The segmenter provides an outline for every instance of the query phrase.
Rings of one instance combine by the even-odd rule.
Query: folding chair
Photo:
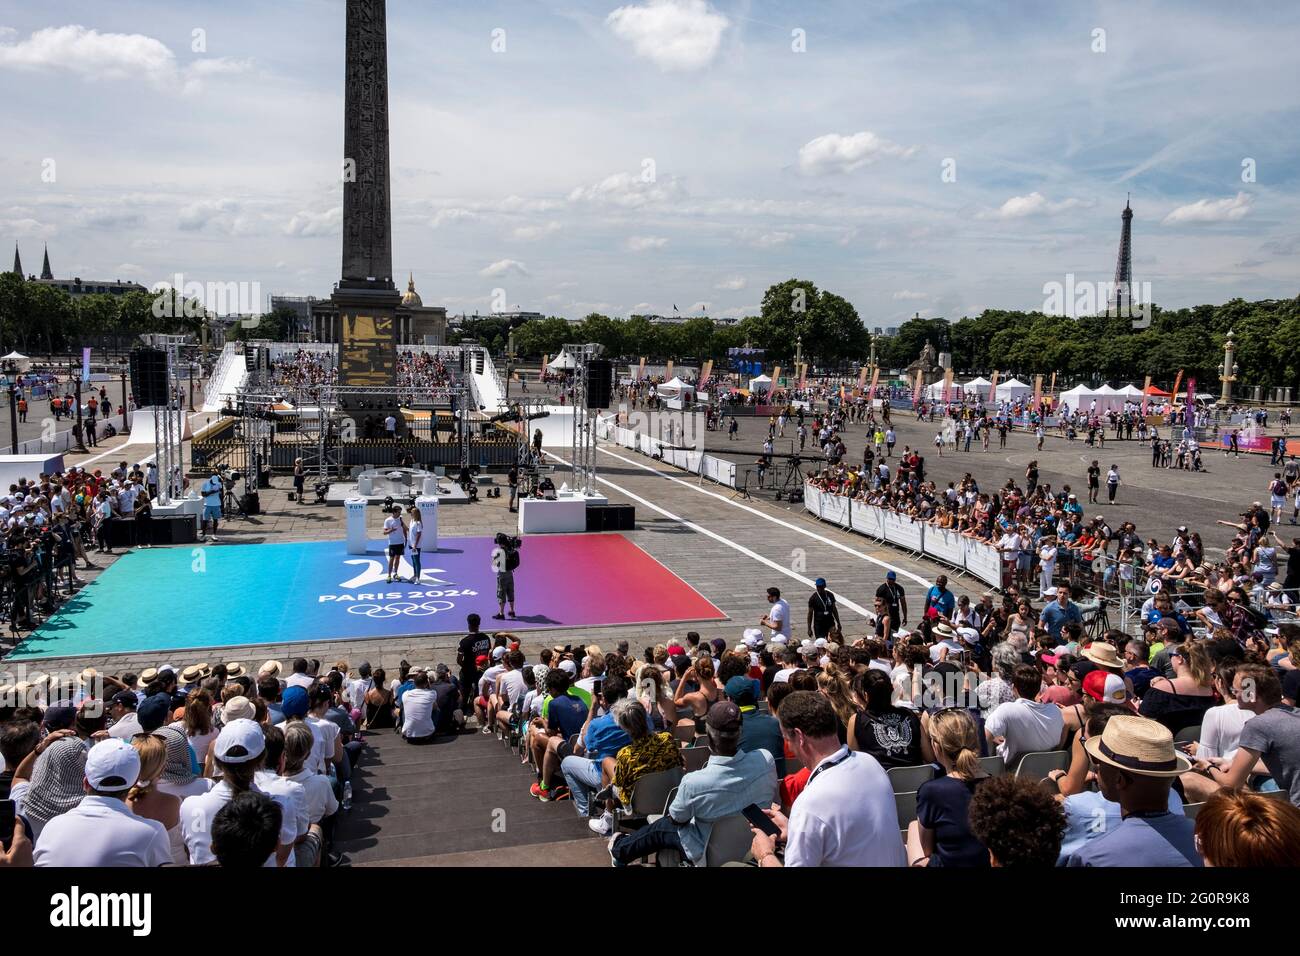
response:
[[[753,834],[748,820],[742,814],[736,814],[714,821],[705,850],[705,867],[718,867],[733,862],[741,862],[749,855],[753,840]]]
[[[917,818],[917,792],[895,792],[895,796],[897,816],[900,830],[906,832],[910,823]]]
[[[1175,744],[1198,742],[1201,735],[1201,725],[1186,727],[1179,731],[1175,735],[1174,740]]]
[[[1014,774],[1017,778],[1025,778],[1037,781],[1045,779],[1051,771],[1056,769],[1067,770],[1069,765],[1070,755],[1069,750],[1056,750],[1052,751],[1031,752],[1021,755]]]
[[[693,725],[679,725],[674,726],[672,731],[675,739],[680,743],[687,746],[692,745],[696,737],[695,728]]]
[[[904,793],[917,791],[921,784],[933,779],[936,771],[934,766],[929,764],[915,766],[890,768],[887,772],[893,789],[895,793]]]
[[[1006,767],[1004,762],[1001,757],[996,754],[992,756],[979,758],[981,766],[986,773],[993,777],[998,777],[1004,775],[1006,771]]]
[[[637,779],[632,789],[631,804],[619,814],[618,828],[626,832],[630,832],[638,828],[629,824],[648,819],[651,814],[660,814],[666,806],[670,793],[675,790],[683,775],[683,771],[679,767],[668,770],[645,775]]]
[[[711,748],[706,746],[684,748],[681,753],[684,762],[685,772],[689,773],[703,768],[712,754]]]

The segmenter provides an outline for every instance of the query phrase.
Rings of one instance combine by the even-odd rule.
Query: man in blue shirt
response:
[[[1122,820],[1103,835],[1091,840],[1062,860],[1065,866],[1114,867],[1201,867],[1203,863],[1195,847],[1194,822],[1184,814],[1169,811],[1170,792],[1174,779],[1191,768],[1191,762],[1176,750],[1171,732],[1156,721],[1136,716],[1112,716],[1100,737],[1089,737],[1083,744],[1096,769],[1103,798],[1120,805]]]
[[[551,786],[560,768],[560,761],[568,756],[567,743],[570,737],[581,732],[587,720],[588,710],[586,702],[569,692],[571,677],[563,668],[555,667],[548,671],[545,680],[546,696],[542,702],[541,717],[533,723],[530,745],[533,751],[535,766],[539,767],[538,782],[532,785],[531,793],[544,803],[564,795]]]
[[[955,597],[947,588],[948,581],[945,575],[939,575],[936,579],[934,586],[929,589],[925,602],[925,611],[934,606],[942,618],[950,618],[955,609]]]
[[[1063,625],[1068,622],[1082,622],[1082,616],[1078,606],[1069,600],[1069,589],[1064,586],[1058,586],[1056,590],[1056,600],[1045,607],[1040,616],[1040,622],[1048,631],[1050,635],[1057,643],[1061,643],[1061,630]]]
[[[714,821],[737,814],[752,803],[762,808],[770,807],[777,794],[777,774],[772,756],[765,748],[746,752],[739,750],[744,724],[739,707],[731,701],[719,701],[708,710],[706,727],[712,753],[704,767],[684,776],[665,817],[629,835],[616,833],[610,838],[609,851],[613,865],[620,866],[663,850],[675,850],[695,864],[702,864]]]
[[[747,753],[759,749],[767,750],[774,759],[778,777],[785,776],[784,742],[778,719],[770,714],[760,714],[755,702],[754,682],[744,676],[733,676],[724,684],[724,692],[729,700],[738,705],[742,718],[740,751]]]
[[[630,737],[616,722],[609,710],[615,702],[628,694],[628,682],[623,678],[616,675],[605,677],[599,695],[593,695],[593,701],[582,736],[583,755],[571,754],[563,757],[560,766],[579,816],[588,816],[591,797],[601,788],[601,762],[606,757],[614,757],[621,748],[631,743]],[[597,709],[604,707],[603,716],[594,717]]]

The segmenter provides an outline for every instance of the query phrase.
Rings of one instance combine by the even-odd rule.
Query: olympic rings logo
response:
[[[347,609],[348,613],[361,615],[377,619],[387,619],[403,615],[416,617],[431,616],[439,612],[453,609],[455,605],[447,601],[430,601],[422,603],[402,602],[381,605],[377,604],[363,604],[349,605]]]

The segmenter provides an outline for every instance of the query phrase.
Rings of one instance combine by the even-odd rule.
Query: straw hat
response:
[[[79,674],[79,680],[81,684],[91,684],[98,676],[97,670],[92,667],[87,667]]]
[[[243,663],[234,662],[230,662],[225,665],[226,669],[227,678],[235,678],[244,676],[245,670]]]
[[[1101,736],[1088,738],[1084,744],[1087,753],[1095,761],[1108,764],[1131,773],[1150,777],[1173,778],[1190,769],[1191,761],[1176,750],[1172,733],[1166,727],[1151,719],[1134,716],[1115,716],[1108,721]]]
[[[943,623],[939,623],[932,628],[932,633],[936,636],[943,639],[958,639],[958,634],[950,625]]]
[[[283,670],[283,666],[279,660],[267,660],[259,669],[259,676],[267,676],[278,677]]]
[[[148,667],[141,671],[138,678],[139,682],[143,685],[147,685],[157,679],[159,672],[156,667]]]
[[[192,683],[202,679],[209,672],[209,668],[207,664],[195,664],[187,667],[182,670],[180,676],[181,681],[185,683]]]
[[[1119,671],[1123,671],[1123,662],[1119,657],[1114,646],[1106,642],[1094,641],[1090,646],[1081,652],[1081,656],[1095,664],[1104,668]]]

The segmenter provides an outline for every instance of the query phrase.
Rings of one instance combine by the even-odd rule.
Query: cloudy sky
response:
[[[1023,3],[724,0],[446,0],[388,0],[395,269],[402,282],[412,270],[425,303],[486,312],[495,304],[564,315],[707,310],[711,316],[753,313],[767,285],[797,275],[848,297],[869,325],[892,325],[916,312],[955,318],[987,308],[1042,308],[1044,283],[1111,278],[1126,193],[1134,207],[1134,274],[1165,307],[1299,293],[1300,7],[1273,2]],[[16,239],[30,273],[48,240],[55,274],[102,278],[260,282],[263,293],[327,295],[339,274],[344,30],[343,0],[135,0],[23,3],[0,1],[0,267],[7,267]]]

